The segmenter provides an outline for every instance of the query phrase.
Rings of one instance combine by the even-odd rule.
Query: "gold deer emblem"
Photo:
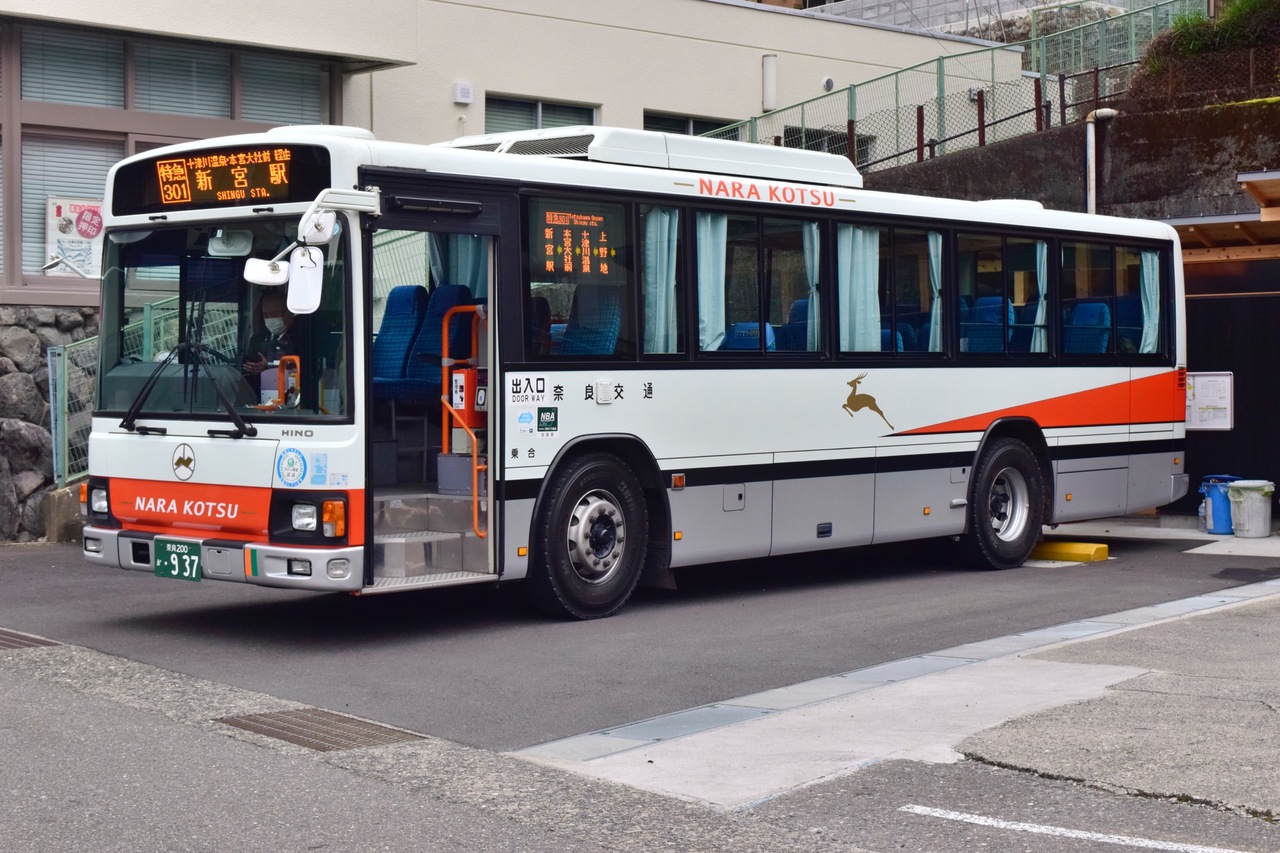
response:
[[[842,408],[852,417],[854,413],[863,409],[870,409],[882,418],[890,430],[894,429],[878,406],[874,397],[868,394],[858,392],[858,386],[868,374],[864,372],[854,379],[846,384],[852,389]]]

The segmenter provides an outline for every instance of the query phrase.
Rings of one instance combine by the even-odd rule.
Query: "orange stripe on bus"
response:
[[[959,432],[982,432],[995,420],[1008,417],[1024,417],[1032,419],[1042,428],[1112,425],[1116,424],[1182,422],[1185,418],[1185,389],[1179,387],[1179,374],[1175,370],[1158,375],[1074,393],[904,431],[898,435],[914,435]]]
[[[261,487],[224,486],[208,484],[171,483],[114,477],[110,482],[109,491],[112,515],[127,529],[161,533],[180,533],[211,538],[223,536],[258,542],[268,541],[269,517],[272,489]],[[364,490],[348,491],[347,526],[347,545],[363,545],[365,540]],[[300,499],[307,492],[299,492]]]

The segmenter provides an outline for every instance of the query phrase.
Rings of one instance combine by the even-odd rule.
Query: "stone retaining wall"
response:
[[[68,308],[0,306],[0,539],[21,542],[42,538],[46,535],[45,501],[53,486],[53,451],[50,427],[49,383],[46,352],[50,346],[61,346],[98,334],[97,308]]]

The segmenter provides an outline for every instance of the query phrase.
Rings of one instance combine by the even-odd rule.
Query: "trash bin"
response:
[[[1226,491],[1227,485],[1241,479],[1230,475],[1207,475],[1203,479],[1199,492],[1205,497],[1207,532],[1211,534],[1229,535],[1233,532],[1230,503]]]
[[[1271,535],[1271,502],[1275,487],[1273,482],[1262,480],[1237,480],[1226,485],[1231,511],[1232,523],[1235,536],[1245,538],[1263,538]]]

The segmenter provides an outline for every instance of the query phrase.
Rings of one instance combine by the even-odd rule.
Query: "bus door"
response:
[[[491,487],[497,450],[490,446],[490,383],[499,380],[491,365],[497,353],[498,284],[511,273],[502,271],[502,250],[518,264],[518,244],[503,247],[501,233],[517,234],[515,197],[433,184],[407,184],[401,176],[370,176],[383,190],[384,210],[367,237],[366,333],[369,382],[364,415],[372,553],[367,561],[366,592],[495,580],[498,570],[493,558]]]

